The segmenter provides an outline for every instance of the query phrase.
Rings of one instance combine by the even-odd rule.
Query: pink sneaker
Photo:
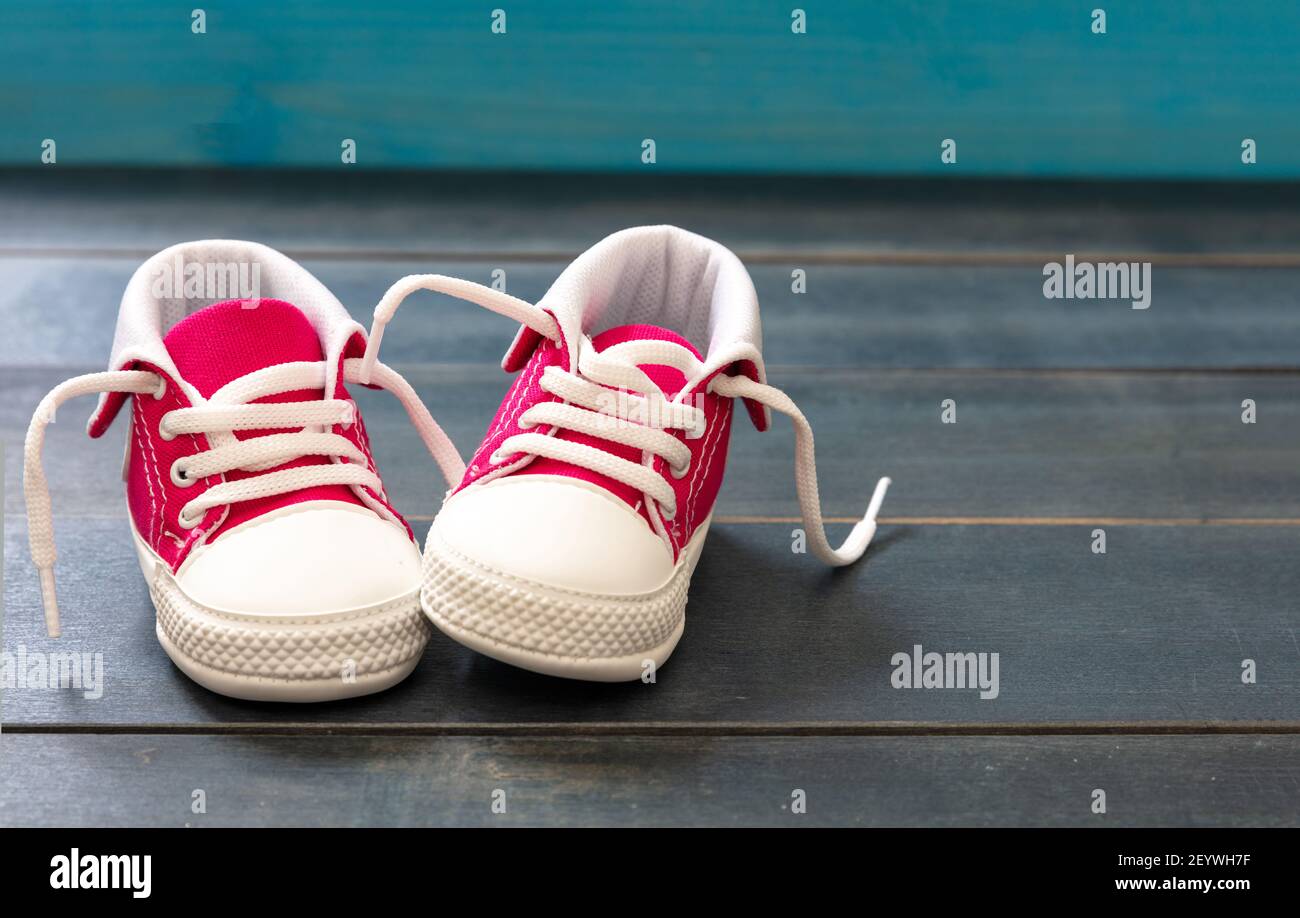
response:
[[[822,527],[810,426],[789,397],[765,384],[757,299],[751,280],[738,258],[721,245],[678,228],[662,226],[630,229],[610,236],[576,259],[537,306],[478,285],[434,275],[408,277],[392,287],[377,308],[365,364],[373,363],[385,326],[404,297],[419,288],[451,293],[508,316],[523,324],[502,365],[519,373],[458,487],[447,498],[426,539],[422,599],[425,611],[440,630],[476,651],[526,669],[566,677],[603,681],[634,680],[669,658],[683,631],[689,582],[704,542],[724,471],[734,398],[742,398],[751,420],[761,431],[769,426],[771,407],[791,417],[796,433],[796,485],[811,550],[830,565],[849,565],[863,554],[876,529],[875,518],[889,481],[881,478],[866,514],[839,549],[829,546]]]
[[[53,571],[55,555],[49,494],[40,459],[46,428],[60,403],[79,395],[102,393],[87,432],[100,437],[123,407],[128,407],[128,444],[123,472],[135,546],[157,613],[156,635],[171,659],[196,682],[225,695],[256,700],[315,701],[362,695],[389,687],[411,673],[429,634],[419,606],[420,557],[410,529],[388,502],[362,422],[344,384],[356,381],[365,345],[364,331],[315,277],[279,252],[248,242],[203,241],[174,246],[151,258],[135,273],[123,296],[109,371],[78,377],[56,387],[37,407],[26,440],[25,484],[31,551],[40,574],[48,631],[55,638],[60,630]],[[399,397],[450,482],[460,479],[465,466],[405,381],[387,367],[373,366],[367,380]],[[249,294],[236,281],[261,288],[247,300],[226,297]]]

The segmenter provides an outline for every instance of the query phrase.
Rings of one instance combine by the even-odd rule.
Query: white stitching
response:
[[[714,416],[714,428],[710,433],[714,435],[712,448],[710,448],[707,439],[701,450],[701,462],[699,467],[692,476],[692,485],[688,493],[686,518],[687,522],[693,525],[696,498],[701,488],[717,446],[721,439],[721,430],[723,426],[721,415],[721,408]]]
[[[512,426],[516,426],[516,420],[522,412],[527,392],[531,389],[533,383],[539,376],[543,368],[542,352],[539,351],[534,359],[532,371],[528,374],[526,381],[522,375],[519,379],[523,382],[514,398],[511,398],[509,403],[515,406],[502,423],[496,426],[488,438],[489,442],[499,433],[503,433],[509,430]]]
[[[379,473],[376,462],[370,448],[368,435],[360,414],[357,408],[355,422],[353,427],[355,440],[355,444],[360,448],[367,460],[367,468],[378,477]],[[386,489],[382,487],[382,480],[379,493],[374,495],[395,514],[396,512],[389,504]],[[373,493],[373,489],[360,485]]]
[[[540,353],[528,380],[521,390],[514,410],[508,422],[503,428],[502,433],[513,427],[518,428],[518,419],[524,411],[529,392],[544,372],[545,362]]]
[[[162,535],[166,520],[167,505],[166,490],[161,477],[160,466],[156,453],[151,433],[146,426],[145,435],[158,484],[161,501],[161,505],[159,513],[157,539],[161,542]],[[143,407],[141,413],[143,420]]]
[[[149,541],[151,546],[156,545],[155,529],[161,525],[158,516],[157,504],[154,497],[152,482],[149,473],[149,455],[146,451],[141,429],[146,428],[144,432],[147,436],[147,426],[144,422],[144,413],[138,397],[133,399],[133,422],[137,443],[141,451],[142,458],[145,463],[144,475],[150,499]],[[137,422],[136,414],[140,415]],[[159,475],[160,487],[161,489],[161,480]]]
[[[207,535],[210,530],[206,531],[196,525],[193,529],[189,530],[185,545],[182,546],[177,558],[177,566],[183,560],[182,556],[188,552],[190,546],[197,542]],[[195,454],[202,452],[203,448],[199,442],[196,434],[191,433],[189,436],[192,442]],[[222,481],[226,480],[223,472],[221,476]],[[183,406],[178,397],[176,401]],[[204,517],[208,513],[205,510]]]
[[[515,378],[500,409],[498,418],[494,418],[493,423],[484,440],[484,444],[491,442],[509,421],[512,415],[512,407],[524,385],[525,377],[531,375],[531,370],[526,369]]]
[[[369,441],[364,424],[358,411],[355,426],[355,441],[360,447],[367,459],[369,469],[376,473],[378,472],[377,465],[370,448]]]

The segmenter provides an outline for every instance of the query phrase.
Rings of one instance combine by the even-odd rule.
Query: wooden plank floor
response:
[[[303,259],[319,253],[370,259],[409,253],[424,258],[458,256],[476,260],[572,258],[604,233],[639,224],[674,223],[721,240],[751,261],[778,261],[795,252],[824,263],[897,261],[1042,264],[1041,253],[1146,253],[1168,264],[1295,263],[1300,260],[1300,187],[1259,182],[1218,184],[1081,182],[1031,185],[970,179],[917,181],[826,178],[777,179],[715,176],[611,175],[572,178],[534,175],[432,175],[329,170],[302,179],[283,172],[104,172],[40,168],[0,173],[6,219],[0,227],[0,246],[13,254],[124,253],[143,259],[180,239],[256,238]]]
[[[1086,370],[1124,368],[1163,370],[1185,367],[1243,370],[1291,367],[1300,341],[1300,314],[1293,308],[1294,292],[1300,284],[1300,265],[1273,268],[1169,266],[1156,271],[1151,309],[1141,311],[1119,302],[1092,306],[1042,297],[1042,261],[1029,264],[822,264],[789,252],[782,264],[762,262],[749,266],[762,304],[766,359],[772,367]],[[0,366],[99,366],[105,359],[102,329],[114,323],[121,291],[144,255],[98,255],[87,257],[5,255],[6,288],[0,291],[0,310],[14,317],[12,332],[0,342]],[[393,280],[410,273],[437,272],[488,283],[494,270],[504,270],[511,293],[536,301],[566,264],[563,260],[467,260],[459,258],[356,260],[355,256],[307,259],[303,265],[322,280],[368,328],[374,304]],[[402,334],[383,344],[386,363],[408,366],[429,363],[495,363],[510,338],[504,319],[433,294],[420,294],[407,309],[431,313],[421,321],[402,321]],[[71,327],[51,304],[75,303],[82,321]],[[791,272],[799,267],[807,273],[807,292],[791,293]]]
[[[609,825],[836,826],[1050,826],[1295,825],[1300,746],[1298,736],[1063,737],[1057,736],[957,737],[501,737],[10,735],[0,747],[0,824],[68,823],[71,802],[79,806],[77,822],[92,825],[233,826],[441,826]],[[1106,813],[1092,813],[1093,791],[1106,791]],[[807,812],[790,812],[794,791],[803,791]],[[493,812],[494,792],[504,791],[505,813]],[[203,791],[204,813],[193,813],[194,791]]]
[[[494,824],[485,797],[501,785],[512,801],[507,821],[522,824],[782,824],[792,787],[809,789],[809,822],[829,824],[1300,824],[1300,380],[1300,194],[1290,187],[944,184],[599,179],[86,173],[0,173],[0,314],[0,441],[5,446],[4,651],[102,653],[103,692],[2,688],[0,824]],[[570,256],[614,228],[645,221],[672,221],[718,237],[750,260],[762,303],[770,378],[798,401],[817,431],[823,503],[839,534],[861,510],[877,473],[895,477],[880,536],[865,564],[835,572],[789,550],[797,515],[789,427],[761,434],[737,425],[715,529],[694,580],[686,637],[654,685],[599,686],[550,679],[507,668],[435,635],[415,676],[392,692],[347,703],[307,707],[242,704],[207,693],[177,673],[153,639],[153,613],[129,543],[118,469],[123,431],[91,443],[80,430],[89,402],[64,408],[46,447],[58,527],[64,639],[44,638],[22,513],[20,444],[34,403],[60,379],[104,366],[123,284],[142,258],[172,242],[212,235],[254,238],[301,256],[363,322],[387,285],[406,272],[442,271],[482,280],[502,266],[513,294],[538,297]],[[499,317],[430,295],[407,304],[384,355],[405,373],[465,453],[475,445],[510,380],[495,365],[513,330]],[[423,535],[444,490],[395,402],[380,393],[359,396],[389,490]],[[1154,262],[1152,305],[1043,299],[1042,264],[1097,252]],[[892,656],[920,644],[927,650],[998,653],[998,695],[891,688]],[[1088,794],[1100,786],[1119,802],[1105,818],[1090,813]],[[222,802],[194,820],[187,801],[196,786]],[[808,270],[808,293],[791,293],[790,270]],[[957,401],[958,423],[940,424],[940,402]],[[1240,423],[1244,398],[1257,402],[1259,423]],[[1091,552],[1093,529],[1107,529],[1107,554]],[[1245,659],[1255,661],[1257,684],[1241,683]]]
[[[856,519],[864,508],[876,474],[891,474],[896,482],[884,511],[888,518],[1237,518],[1300,519],[1300,491],[1292,486],[1300,445],[1300,402],[1295,399],[1297,380],[1278,374],[1071,375],[772,369],[768,378],[792,395],[815,427],[824,511],[833,518]],[[49,434],[46,460],[57,510],[83,516],[119,516],[124,513],[120,474],[123,430],[91,443],[85,439],[79,405],[66,406]],[[792,434],[776,426],[766,434],[737,423],[729,454],[727,479],[717,511],[724,517],[797,517],[792,468]],[[435,513],[445,487],[396,400],[383,393],[361,392],[358,397],[387,486],[405,513],[424,519]],[[465,454],[477,445],[511,380],[498,367],[399,366]],[[16,396],[0,406],[0,436],[18,446],[28,425],[30,406],[65,376],[97,368],[0,369],[0,383]],[[1242,425],[1240,402],[1250,396],[1259,405],[1260,424]],[[15,486],[21,479],[21,449],[8,453],[7,474]],[[957,424],[940,423],[941,402],[951,397],[957,404]],[[21,512],[21,490],[14,486],[7,495],[7,512]]]
[[[828,571],[789,551],[789,524],[722,524],[716,528],[692,586],[687,637],[655,684],[597,685],[556,680],[512,669],[436,635],[417,673],[395,690],[365,699],[310,708],[245,704],[213,696],[183,677],[154,645],[152,610],[133,555],[110,548],[129,539],[125,520],[66,520],[58,529],[64,634],[57,648],[103,654],[106,692],[95,700],[76,692],[11,692],[5,707],[7,725],[49,728],[68,723],[142,726],[199,723],[274,724],[287,718],[330,725],[452,726],[571,723],[586,729],[624,730],[640,725],[739,725],[771,731],[809,723],[863,730],[891,723],[1023,725],[1219,722],[1240,726],[1293,723],[1300,686],[1295,609],[1276,600],[1300,595],[1300,526],[1127,526],[1111,529],[1107,556],[1093,556],[1087,526],[890,526],[864,571]],[[999,653],[999,695],[985,700],[975,691],[892,690],[892,655],[919,644],[930,650]],[[8,585],[6,645],[44,649],[35,572],[12,565]],[[25,533],[11,523],[5,557],[25,560]],[[1262,675],[1259,685],[1243,686],[1238,675],[1244,658],[1254,659]]]

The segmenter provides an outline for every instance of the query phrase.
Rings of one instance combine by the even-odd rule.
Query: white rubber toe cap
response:
[[[324,614],[379,606],[419,589],[421,561],[417,547],[402,529],[364,508],[336,502],[311,502],[288,507],[262,516],[222,535],[219,539],[197,551],[176,575],[176,583],[193,600],[209,608],[251,615],[297,615]]]
[[[433,524],[443,542],[451,549],[489,569],[534,583],[566,590],[603,595],[636,595],[657,590],[672,578],[675,563],[666,545],[633,509],[601,487],[563,476],[517,475],[466,488],[445,504]]]

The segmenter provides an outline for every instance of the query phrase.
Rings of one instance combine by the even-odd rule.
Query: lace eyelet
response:
[[[195,528],[202,520],[202,515],[192,521],[188,519],[183,509],[178,513],[177,520],[178,525],[183,529],[189,530]]]
[[[689,458],[680,470],[670,464],[670,468],[669,469],[671,477],[675,480],[680,480],[686,476],[691,467],[691,461]]]
[[[156,400],[160,400],[167,394],[167,378],[160,375],[159,378],[159,384],[156,390],[152,393],[152,397]]]
[[[164,414],[160,420],[158,426],[158,434],[162,440],[167,441],[174,440],[177,434],[169,431],[166,421],[169,414]]]
[[[677,513],[675,506],[671,512],[667,512],[661,507],[660,514],[663,520],[669,522],[675,520]]]
[[[172,482],[179,487],[186,488],[193,486],[198,480],[188,476],[185,469],[182,466],[182,460],[178,459],[171,465],[170,474]]]

